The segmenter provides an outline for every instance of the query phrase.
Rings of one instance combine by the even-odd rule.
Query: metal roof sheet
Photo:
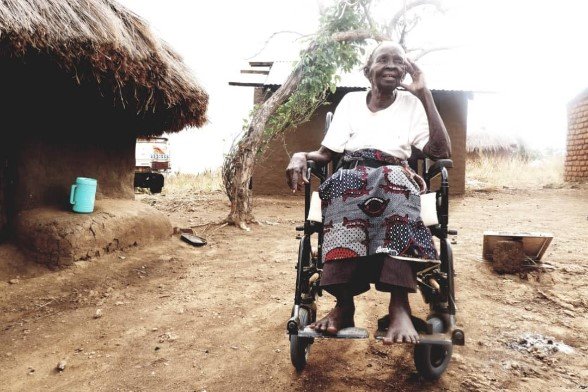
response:
[[[474,88],[472,83],[469,83],[464,80],[449,80],[448,76],[444,77],[443,73],[422,68],[425,75],[427,84],[431,90],[452,91],[487,91],[487,89]],[[276,61],[273,64],[268,75],[263,84],[266,86],[279,86],[287,79],[296,63],[293,61]],[[339,73],[340,79],[336,86],[340,88],[349,88],[357,89],[370,87],[370,83],[364,75],[360,66],[356,69],[348,73]]]

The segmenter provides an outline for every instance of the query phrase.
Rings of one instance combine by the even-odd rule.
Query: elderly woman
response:
[[[306,160],[312,160],[320,164],[326,164],[341,153],[343,166],[321,185],[319,192],[323,204],[324,226],[323,259],[324,263],[321,286],[336,297],[336,306],[323,318],[311,324],[311,328],[327,334],[335,334],[342,328],[354,326],[354,296],[369,290],[370,283],[375,283],[376,290],[390,292],[389,315],[390,324],[384,340],[385,345],[395,342],[417,343],[418,335],[411,321],[408,293],[416,291],[416,278],[410,264],[391,257],[399,255],[426,258],[437,258],[430,231],[424,226],[420,217],[420,193],[425,191],[422,179],[409,169],[406,160],[411,156],[411,145],[416,147],[433,159],[448,158],[450,154],[450,140],[421,71],[415,63],[407,58],[401,46],[392,42],[382,42],[373,52],[364,68],[364,73],[371,84],[371,91],[347,93],[338,106],[332,122],[319,151],[294,153],[286,171],[288,183],[293,192],[301,189],[306,181]],[[407,72],[411,75],[412,84],[401,83]]]

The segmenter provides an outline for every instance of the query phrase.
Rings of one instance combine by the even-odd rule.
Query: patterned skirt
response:
[[[325,264],[340,260],[358,259],[380,254],[436,259],[437,255],[429,229],[424,225],[420,217],[420,194],[425,191],[424,182],[408,166],[407,162],[377,150],[366,149],[353,152],[346,152],[343,158],[345,167],[337,171],[320,186],[319,192],[322,203],[324,221],[324,240],[322,250],[322,257]],[[371,167],[361,161],[386,162],[381,167]]]

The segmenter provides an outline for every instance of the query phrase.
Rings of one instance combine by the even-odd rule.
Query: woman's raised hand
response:
[[[419,98],[422,98],[422,94],[428,89],[426,83],[424,75],[422,71],[418,66],[418,65],[408,58],[406,58],[405,62],[405,66],[407,71],[410,75],[412,79],[412,84],[400,83],[400,87],[401,86],[414,95]]]

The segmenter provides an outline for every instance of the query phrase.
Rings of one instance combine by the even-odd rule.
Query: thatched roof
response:
[[[164,132],[176,132],[187,126],[201,126],[206,122],[207,94],[197,83],[179,57],[167,44],[154,37],[146,23],[135,14],[111,0],[0,0],[0,58],[10,58],[25,61],[29,56],[47,56],[80,84],[96,85],[103,96],[112,98],[114,106],[133,112],[148,129],[140,131],[145,134],[160,134]]]
[[[493,153],[502,152],[511,152],[515,150],[518,144],[517,140],[508,134],[491,132],[483,127],[476,129],[468,130],[466,141],[466,149],[468,153],[477,152],[489,152]]]

